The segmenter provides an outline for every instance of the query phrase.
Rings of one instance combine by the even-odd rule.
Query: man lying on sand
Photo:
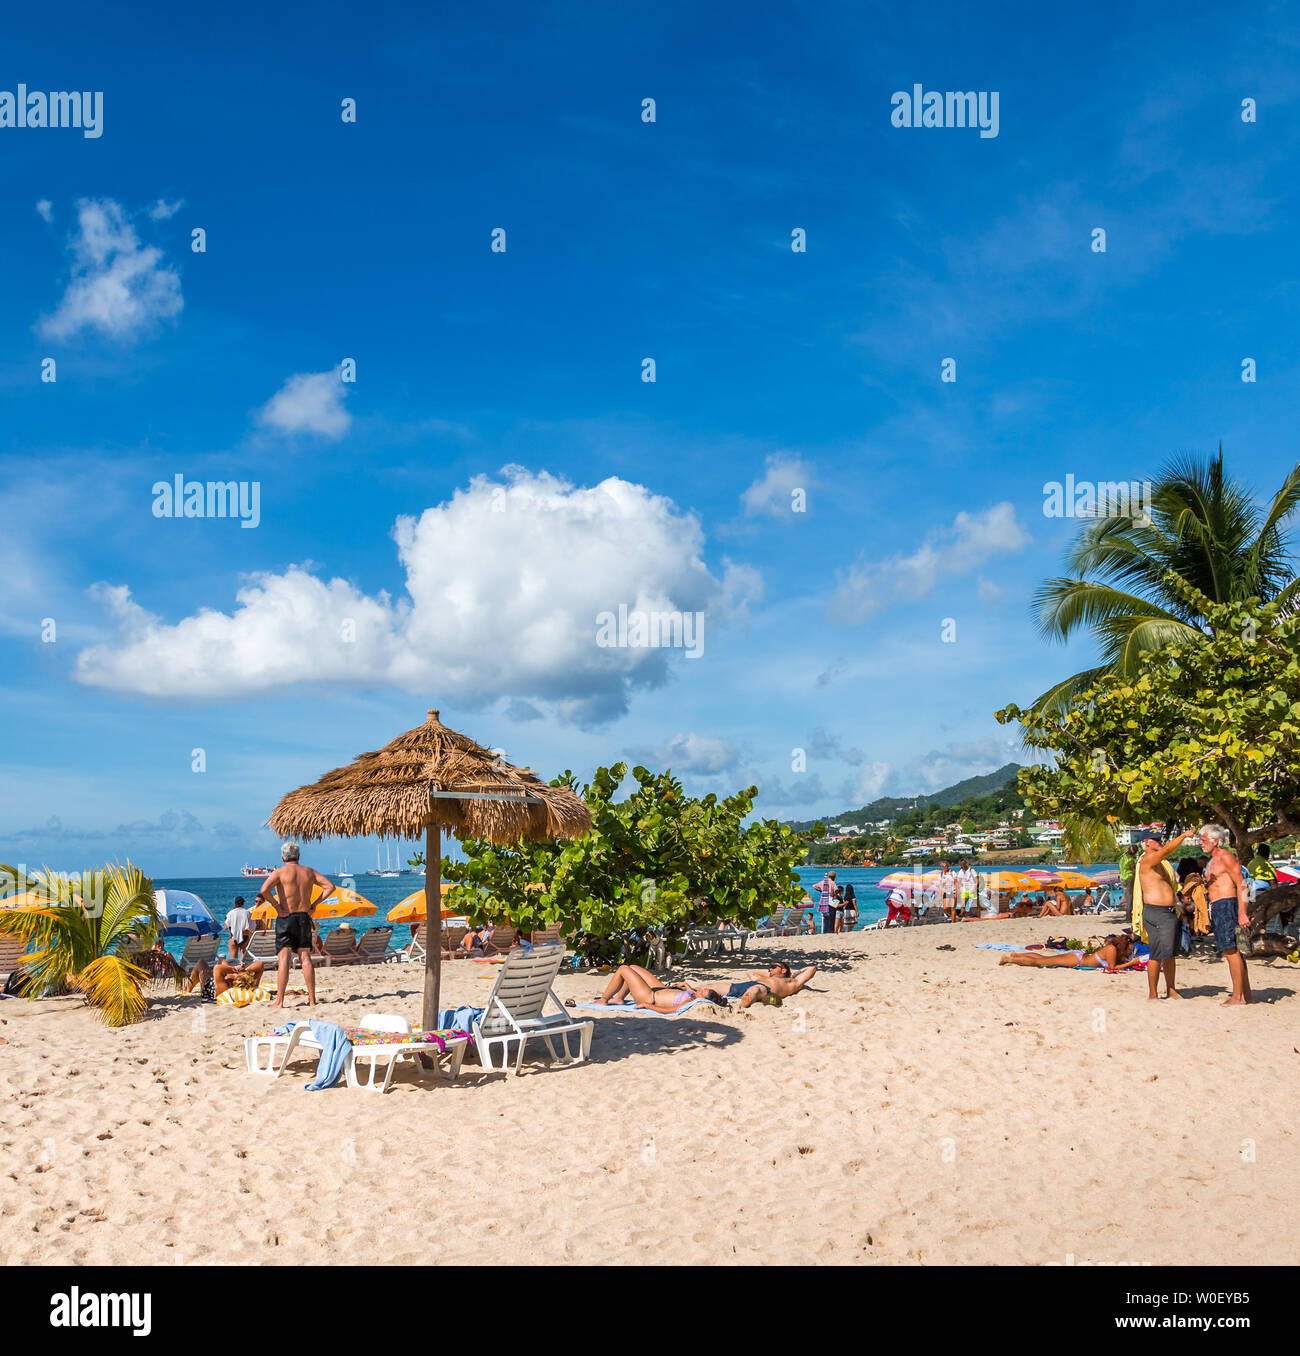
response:
[[[779,1001],[796,993],[808,983],[816,972],[815,965],[793,976],[788,965],[779,962],[766,972],[751,972],[748,979],[730,984],[726,989],[714,984],[661,984],[656,976],[643,967],[635,965],[619,966],[598,1002],[605,1005],[620,1005],[630,996],[636,1007],[671,1012],[699,998],[724,1007],[734,998],[739,1000],[742,1008],[747,1008],[757,1002]]]
[[[746,980],[731,983],[723,996],[728,999],[739,1000],[742,1008],[747,1008],[757,1002],[779,1002],[799,992],[816,974],[816,966],[810,966],[795,976],[788,964],[778,962],[765,972],[750,971]]]
[[[1084,968],[1127,969],[1141,963],[1133,957],[1134,939],[1125,932],[1108,936],[1102,946],[1090,954],[1075,950],[1032,953],[1023,952],[1007,953],[1000,958],[999,965],[1011,964],[1039,968]]]
[[[263,962],[257,961],[241,967],[219,958],[213,967],[203,960],[197,962],[182,993],[189,993],[198,985],[204,1001],[215,1002],[218,996],[230,988],[258,989],[263,972]]]

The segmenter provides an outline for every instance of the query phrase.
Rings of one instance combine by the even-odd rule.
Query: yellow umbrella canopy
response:
[[[353,890],[340,888],[324,902],[314,909],[314,918],[321,919],[373,915],[377,910],[377,906]],[[250,912],[250,916],[257,921],[271,921],[276,915],[274,905],[268,901],[257,905]],[[322,886],[314,885],[312,893],[313,903],[324,893]]]
[[[996,892],[1035,890],[1042,888],[1042,882],[1015,870],[986,872],[985,879],[989,889]]]
[[[578,838],[588,831],[592,820],[585,802],[567,787],[551,787],[526,768],[513,767],[470,738],[443,725],[436,709],[429,709],[425,723],[393,739],[380,750],[359,755],[351,763],[285,795],[267,821],[278,835],[304,839],[369,836],[411,839],[425,833],[426,897],[440,897],[441,832],[444,828],[462,838],[480,838],[503,846],[523,839]],[[422,1023],[431,1029],[437,1021],[440,979],[440,918],[428,939]]]
[[[425,891],[421,889],[410,894],[390,910],[386,921],[392,923],[408,923],[426,921],[427,911]],[[445,918],[458,916],[458,910],[444,906],[441,910],[441,916]],[[450,883],[443,883],[440,888],[444,897],[448,890],[454,888]]]

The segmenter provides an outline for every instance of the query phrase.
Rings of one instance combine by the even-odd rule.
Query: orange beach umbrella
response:
[[[411,893],[390,910],[386,921],[392,923],[403,923],[424,922],[427,916],[426,892],[422,889]],[[444,906],[439,910],[442,918],[459,916],[464,911]],[[445,895],[449,889],[454,888],[453,884],[444,882],[440,884],[441,894]]]
[[[340,888],[323,903],[317,906],[313,916],[319,920],[345,917],[368,916],[376,914],[377,906],[353,890]],[[255,906],[250,912],[252,918],[260,922],[272,921],[276,916],[275,906],[269,901]],[[313,886],[313,901],[317,900],[323,892],[321,886]]]

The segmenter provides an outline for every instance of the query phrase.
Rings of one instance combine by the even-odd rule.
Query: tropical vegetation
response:
[[[1047,579],[1036,594],[1033,611],[1041,633],[1051,640],[1065,641],[1082,632],[1090,633],[1100,649],[1099,664],[1058,682],[1034,702],[1035,709],[1061,711],[1105,674],[1134,679],[1145,656],[1172,647],[1193,647],[1215,628],[1208,608],[1256,600],[1276,603],[1283,614],[1300,604],[1300,590],[1287,532],[1287,520],[1300,503],[1300,464],[1294,467],[1269,500],[1261,505],[1250,488],[1225,470],[1222,446],[1214,457],[1177,457],[1160,471],[1140,507],[1088,520],[1067,557],[1067,576]]]
[[[629,773],[626,765],[599,768],[581,793],[592,814],[592,828],[580,838],[564,841],[520,842],[504,846],[473,839],[463,842],[465,861],[443,860],[443,877],[457,885],[446,897],[447,905],[465,909],[472,921],[506,918],[526,932],[557,924],[586,959],[612,963],[681,952],[684,934],[692,927],[714,925],[726,919],[749,927],[781,906],[797,904],[804,894],[792,867],[804,860],[810,839],[821,832],[820,824],[802,834],[766,818],[745,824],[758,789],[752,786],[727,797],[690,797],[670,771],[651,772],[639,765],[630,771],[635,788],[622,800],[615,799]],[[567,772],[551,784],[578,790],[573,774]]]
[[[1196,646],[1176,640],[1138,654],[1133,674],[1104,672],[1062,704],[1023,710],[1012,704],[996,714],[1000,722],[1019,721],[1027,745],[1055,754],[1054,765],[1025,768],[1019,775],[1020,788],[1037,813],[1060,816],[1087,806],[1087,814],[1109,821],[1156,820],[1187,827],[1209,820],[1227,828],[1237,854],[1246,860],[1256,844],[1300,833],[1300,619],[1284,589],[1267,604],[1251,599],[1219,604],[1178,578],[1169,589],[1206,622]]]
[[[122,1026],[141,1019],[146,1009],[145,985],[152,975],[129,957],[153,945],[164,926],[155,908],[152,881],[130,863],[96,868],[68,876],[46,871],[30,875],[17,868],[0,865],[0,936],[20,936],[29,944],[22,968],[28,978],[27,997],[42,997],[78,991],[109,1025]],[[5,897],[23,896],[22,902],[5,907]]]

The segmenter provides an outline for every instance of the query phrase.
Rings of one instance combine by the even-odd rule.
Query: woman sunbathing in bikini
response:
[[[263,971],[263,962],[257,961],[244,966],[233,965],[219,958],[213,967],[203,960],[197,962],[186,985],[181,991],[186,994],[198,987],[204,1000],[212,1002],[229,988],[240,987],[254,990],[259,987]]]
[[[1110,935],[1101,947],[1091,953],[1074,950],[1066,951],[1049,951],[1034,953],[1021,952],[1004,954],[999,961],[999,965],[1011,964],[1041,968],[1100,968],[1117,970],[1130,968],[1139,963],[1133,956],[1134,940],[1129,935],[1123,933]]]
[[[635,965],[622,965],[613,975],[598,1003],[610,1005],[621,1004],[630,995],[636,1007],[667,1012],[671,1012],[696,999],[704,999],[724,1007],[728,1006],[726,998],[718,989],[710,986],[691,987],[684,984],[661,984],[656,976],[643,967]]]

